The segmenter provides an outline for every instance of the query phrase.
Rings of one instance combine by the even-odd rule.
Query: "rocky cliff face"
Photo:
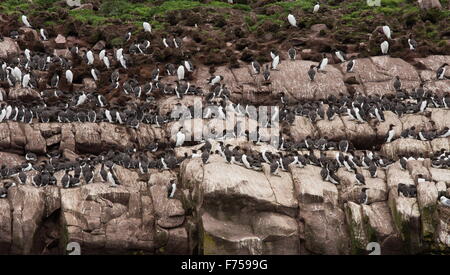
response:
[[[398,138],[403,131],[414,126],[418,129],[443,129],[450,126],[448,108],[435,108],[431,104],[424,112],[399,115],[391,111],[384,112],[385,121],[359,123],[342,113],[333,120],[320,119],[314,122],[304,116],[295,116],[293,123],[281,123],[281,138],[298,143],[304,139],[325,137],[332,141],[349,140],[355,147],[354,154],[362,154],[365,149],[373,149],[396,162],[385,169],[379,169],[376,177],[370,177],[367,169],[358,168],[358,172],[366,177],[368,203],[363,205],[357,196],[362,192],[352,173],[340,168],[337,174],[341,184],[335,185],[321,178],[321,168],[313,165],[302,167],[291,165],[277,175],[271,174],[268,164],[262,164],[262,172],[228,163],[217,154],[212,154],[206,164],[199,158],[185,159],[177,169],[165,170],[151,168],[147,174],[120,166],[113,168],[122,185],[110,188],[99,176],[100,165],[95,166],[93,183],[67,189],[61,186],[62,171],[56,172],[57,186],[32,187],[31,180],[36,171],[27,172],[28,183],[9,188],[7,198],[0,200],[0,254],[66,254],[67,243],[74,242],[80,243],[82,254],[305,254],[365,254],[367,245],[372,242],[378,242],[383,254],[450,253],[450,209],[437,200],[442,195],[450,196],[450,170],[432,167],[432,154],[443,149],[450,151],[450,137],[422,141],[410,138]],[[380,95],[395,94],[393,79],[399,75],[404,89],[413,89],[423,82],[425,89],[441,96],[450,92],[450,71],[446,72],[447,80],[435,80],[435,72],[440,65],[450,62],[450,56],[436,55],[408,60],[386,56],[358,58],[354,73],[346,73],[345,65],[333,62],[311,82],[306,71],[315,62],[307,60],[290,61],[285,53],[281,53],[281,63],[278,71],[271,71],[271,83],[264,82],[261,75],[253,76],[247,63],[239,62],[240,67],[214,66],[214,73],[224,76],[223,82],[230,91],[229,100],[243,104],[268,105],[279,101],[278,93],[283,91],[290,102],[322,100],[329,96]],[[189,134],[217,132],[236,125],[236,121],[198,118],[181,122],[171,122],[160,127],[153,124],[141,124],[137,129],[107,122],[43,123],[36,119],[31,123],[4,121],[0,123],[0,165],[11,167],[25,163],[24,152],[35,152],[41,160],[47,160],[46,154],[57,151],[70,160],[77,160],[80,156],[96,155],[111,149],[122,151],[131,147],[141,150],[157,142],[164,144],[173,144],[173,129],[182,122]],[[6,36],[0,44],[0,58],[5,59],[20,55],[25,47],[36,51],[41,47],[53,50],[52,54],[68,57],[72,55],[67,49],[80,42],[80,47],[103,48],[102,43],[90,45],[73,37],[59,36],[43,43],[34,42],[35,31],[23,29],[18,43]],[[64,89],[104,90],[110,102],[118,105],[133,101],[132,96],[123,96],[118,90],[110,92],[105,83],[110,74],[102,69],[102,80],[94,82],[85,65],[76,63],[73,69],[76,80],[73,86]],[[52,75],[47,71],[39,71],[41,82],[37,88],[8,87],[3,83],[0,91],[5,102],[30,102],[42,100],[44,90],[49,90],[48,81]],[[179,103],[191,106],[196,99],[204,102],[204,96],[187,95],[181,100],[172,94],[155,100],[159,114],[167,114]],[[121,80],[128,79],[128,73],[148,79],[156,64],[145,64],[146,55],[131,56],[133,64],[128,71],[120,69]],[[205,81],[211,74],[210,67],[196,63],[196,70],[188,76],[190,83],[207,91],[211,88]],[[278,151],[272,144],[257,145],[238,137],[228,143],[260,152],[264,149]],[[417,197],[399,196],[398,187],[401,183],[417,186]],[[191,143],[174,150],[179,158],[202,146]],[[176,181],[178,188],[173,199],[167,197],[167,185],[172,180]],[[422,156],[421,160],[409,160],[405,169],[400,166],[399,156]],[[391,124],[396,125],[394,142],[383,143]],[[161,84],[173,84],[175,76],[168,76],[161,79]],[[333,159],[336,150],[323,152]],[[219,145],[211,140],[213,153]],[[321,157],[319,150],[312,150],[311,154]],[[186,38],[184,42],[191,47],[194,42]],[[249,124],[257,122],[243,117]],[[19,181],[14,178],[0,182]],[[148,152],[155,159],[159,155]],[[418,181],[418,174],[426,180]]]

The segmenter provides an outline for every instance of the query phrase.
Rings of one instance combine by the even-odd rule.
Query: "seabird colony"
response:
[[[151,46],[178,49],[183,49],[183,40],[179,37],[164,37],[159,45],[155,46],[156,41],[145,40],[137,41],[130,28],[124,35],[124,47],[113,50],[104,48],[99,51],[83,48],[76,44],[70,50],[71,58],[24,49],[20,56],[12,60],[0,62],[0,81],[6,81],[11,89],[18,87],[38,89],[42,80],[36,71],[52,72],[40,94],[41,99],[31,104],[5,100],[7,95],[0,93],[0,122],[13,121],[30,124],[55,122],[62,123],[97,123],[102,122],[120,124],[135,130],[142,124],[150,124],[154,127],[162,127],[173,120],[197,118],[193,106],[185,106],[187,112],[177,117],[159,113],[155,102],[158,98],[175,95],[179,100],[188,95],[202,96],[207,104],[199,118],[208,119],[213,118],[225,120],[231,114],[243,117],[251,115],[246,104],[231,101],[231,93],[225,85],[226,81],[222,75],[212,75],[206,80],[207,90],[188,82],[197,69],[184,51],[185,60],[178,64],[158,64],[151,74],[150,80],[144,80],[128,74],[128,69],[133,66],[133,55],[147,55]],[[174,148],[193,143],[186,141],[186,130],[181,125],[173,136],[174,143],[155,140],[145,148],[130,147],[122,151],[109,150],[96,155],[86,155],[73,160],[66,159],[59,150],[50,151],[44,156],[38,156],[32,152],[25,152],[25,160],[22,164],[11,167],[4,164],[0,167],[0,176],[3,182],[0,188],[0,198],[6,198],[9,189],[21,184],[30,184],[36,187],[59,184],[55,174],[61,171],[62,175],[59,185],[66,189],[92,183],[97,174],[100,180],[114,187],[122,184],[116,168],[136,169],[140,175],[149,175],[152,169],[166,170],[177,169],[183,160],[199,158],[204,165],[209,162],[210,154],[221,156],[227,165],[237,165],[257,171],[263,171],[263,163],[268,165],[271,176],[280,176],[280,171],[287,171],[290,165],[302,168],[308,165],[320,167],[322,180],[338,185],[340,181],[336,174],[339,168],[354,173],[355,184],[364,186],[358,198],[359,202],[366,205],[369,201],[365,179],[357,168],[367,169],[371,177],[376,177],[379,169],[386,169],[395,162],[373,150],[357,150],[350,140],[330,140],[326,137],[314,138],[308,136],[298,143],[279,134],[279,140],[271,146],[251,149],[229,143],[230,139],[242,138],[256,146],[262,145],[262,128],[272,127],[270,121],[257,126],[254,132],[236,130],[231,134],[224,130],[200,141],[201,146],[190,150],[181,157],[176,156]],[[393,80],[394,94],[365,96],[358,93],[351,96],[341,94],[337,96],[331,95],[321,100],[294,102],[282,91],[273,102],[277,107],[277,112],[270,115],[285,123],[292,124],[297,116],[304,116],[314,123],[320,120],[332,121],[338,116],[347,116],[358,123],[368,123],[372,120],[385,123],[384,112],[390,111],[399,116],[414,113],[423,113],[428,107],[450,109],[450,94],[438,95],[426,90],[423,83],[418,87],[409,91],[403,89],[400,78],[396,76]],[[109,95],[98,91],[73,90],[74,82],[81,72],[74,70],[76,65],[84,64],[88,73],[98,85],[108,79],[110,90],[116,90],[137,100],[128,107],[111,102]],[[389,143],[398,138],[411,138],[426,141],[450,136],[450,129],[418,129],[414,126],[397,134],[395,125],[391,123],[382,143]],[[278,70],[281,59],[279,51],[273,48],[270,52],[271,62],[263,65],[253,58],[250,64],[251,75],[256,76],[261,74],[265,82],[271,82],[271,71]],[[342,63],[346,63],[346,73],[357,73],[357,60],[355,54],[349,58],[342,50],[334,49],[330,52]],[[321,61],[304,72],[313,83],[318,73],[325,73],[329,61],[327,54],[323,52]],[[432,155],[432,166],[438,168],[450,168],[450,152],[442,150]],[[390,27],[386,25],[381,28],[385,38],[380,45],[381,53],[387,56],[392,33]],[[414,185],[399,184],[398,192],[401,196],[414,197],[418,194]],[[399,156],[400,169],[406,169],[407,161],[424,159],[419,155]],[[177,188],[176,180],[170,180],[167,185],[167,198],[175,198]],[[436,70],[436,80],[444,80],[448,64],[444,63]],[[286,52],[291,63],[298,58],[297,48],[292,47]],[[149,22],[143,22],[141,31],[151,38],[152,28]],[[290,27],[298,28],[298,21],[292,13],[286,16]],[[407,41],[409,50],[416,51],[418,44],[411,34]],[[43,42],[52,38],[44,28],[39,28],[39,37]],[[20,22],[27,28],[34,28],[27,16],[21,15]],[[159,79],[176,75],[174,83],[162,83]],[[440,193],[440,203],[450,207],[450,200]],[[19,39],[19,31],[10,32],[11,39]],[[313,7],[312,13],[320,12],[320,2]],[[424,175],[418,175],[417,182],[425,181]],[[211,107],[217,107],[218,113],[211,112]],[[335,151],[331,157],[326,151]]]

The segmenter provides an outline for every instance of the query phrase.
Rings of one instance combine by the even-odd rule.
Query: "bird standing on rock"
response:
[[[223,80],[223,76],[219,75],[215,76],[213,76],[208,79],[208,84],[213,85],[217,84],[218,83],[222,80]]]
[[[147,22],[143,22],[143,24],[144,32],[148,32],[151,33],[151,25]]]
[[[334,52],[336,56],[341,62],[345,62],[346,58],[345,53],[339,50],[335,50]]]
[[[381,50],[383,55],[386,55],[388,53],[389,47],[389,42],[387,41],[383,41],[380,45]]]
[[[439,80],[443,80],[445,76],[446,66],[449,66],[447,65],[449,64],[445,63],[441,66],[440,66],[436,72],[436,78]]]
[[[319,2],[317,2],[313,9],[313,13],[317,13],[319,10],[320,6]]]
[[[289,14],[287,18],[289,23],[294,27],[297,27],[297,22],[294,16],[295,15]]]
[[[45,29],[41,28],[39,32],[41,37],[43,41],[47,41],[49,36],[48,35],[47,31]]]
[[[366,204],[368,203],[368,199],[367,190],[370,189],[365,187],[361,189],[361,193],[359,194],[358,201],[361,204]]]
[[[168,190],[168,198],[170,199],[174,197],[177,187],[175,182],[176,181],[172,179],[171,181],[170,179],[170,183],[167,190]]]
[[[178,80],[183,80],[185,77],[185,67],[182,65],[180,65],[177,70],[177,74]]]
[[[395,79],[394,84],[394,88],[397,92],[398,91],[401,89],[401,82],[399,76],[396,76]]]
[[[175,136],[176,141],[175,146],[175,147],[179,147],[182,146],[185,140],[186,136],[184,132],[183,131],[183,127],[180,127],[178,131]]]
[[[259,74],[261,70],[261,66],[260,66],[259,62],[258,62],[255,60],[251,62],[252,69],[254,74]]]
[[[385,35],[388,39],[392,39],[391,36],[391,30],[389,26],[386,25],[382,27],[382,30]]]
[[[31,24],[30,24],[26,15],[22,15],[21,18],[22,22],[26,27],[31,28],[32,28]]]
[[[279,55],[274,53],[273,55],[271,51],[272,59],[273,59],[272,61],[272,65],[271,69],[273,70],[277,70],[277,66],[279,65],[280,61],[280,57]]]
[[[318,69],[316,70],[320,71],[324,71],[326,66],[327,66],[328,62],[328,58],[327,58],[326,54],[322,54],[322,59],[319,64],[318,67]]]
[[[353,72],[353,70],[355,66],[356,63],[355,56],[353,56],[349,59],[351,60],[347,63],[347,67],[346,69],[347,73],[349,73]]]
[[[270,79],[270,73],[269,66],[267,63],[264,71],[263,74],[264,81],[269,81]]]
[[[409,49],[413,51],[415,51],[417,47],[417,43],[413,38],[412,34],[410,34],[408,40]]]
[[[395,130],[393,128],[396,126],[392,124],[389,125],[389,130],[386,137],[386,141],[384,142],[389,143],[393,140],[393,139],[395,135]]]
[[[288,53],[290,60],[295,61],[293,60],[297,60],[296,59],[297,52],[295,48],[291,47],[288,51]]]
[[[317,68],[313,65],[311,65],[309,70],[308,71],[308,75],[310,79],[310,81],[314,81],[316,75],[316,71],[315,68]]]
[[[444,205],[448,207],[450,207],[450,199],[445,197],[446,196],[441,196],[440,198],[440,202]]]

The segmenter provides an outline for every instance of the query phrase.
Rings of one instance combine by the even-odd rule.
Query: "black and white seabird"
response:
[[[393,86],[394,84],[394,88],[397,92],[398,91],[401,89],[401,82],[399,76],[395,76],[395,80]]]
[[[127,43],[131,38],[131,32],[129,31],[125,34],[124,39]]]
[[[253,70],[253,74],[259,74],[261,70],[261,66],[258,61],[255,60],[251,62],[252,70]]]
[[[417,43],[413,38],[412,34],[410,34],[408,40],[409,49],[413,51],[415,51],[417,47]]]
[[[185,67],[182,65],[180,65],[177,70],[177,74],[178,80],[183,80],[185,77]]]
[[[450,131],[449,127],[446,127],[440,131],[437,135],[442,138],[445,138],[450,136]]]
[[[213,85],[217,84],[218,83],[225,78],[222,77],[224,76],[218,75],[214,76],[211,76],[208,80],[208,84]]]
[[[406,158],[402,156],[399,160],[401,170],[406,170],[407,166],[407,160]]]
[[[0,187],[0,198],[6,198],[8,193],[7,189],[4,187]]]
[[[319,64],[317,70],[320,71],[324,71],[326,66],[327,66],[328,62],[328,58],[327,58],[326,54],[322,54],[322,59]]]
[[[377,175],[377,167],[373,161],[370,164],[368,169],[370,174],[372,178],[375,178]]]
[[[315,6],[313,8],[313,13],[317,13],[319,11],[320,5],[318,1]]]
[[[348,140],[341,140],[338,145],[340,151],[345,153],[347,152],[349,148],[349,144]]]
[[[188,61],[190,60],[187,60],[183,61],[183,64],[186,69],[188,72],[192,72],[194,71],[194,67],[192,63],[193,62]]]
[[[389,47],[389,42],[387,41],[383,41],[380,45],[381,51],[383,55],[386,55],[388,53]]]
[[[68,84],[72,84],[73,80],[73,72],[69,69],[67,70],[66,70],[65,74],[66,80]]]
[[[41,28],[39,32],[41,37],[43,41],[47,41],[49,36],[48,35],[47,31],[45,29]]]
[[[308,71],[308,75],[311,81],[314,81],[316,74],[316,69],[315,71],[316,66],[312,65],[311,65],[309,70]]]
[[[439,80],[443,80],[445,76],[446,66],[449,66],[447,65],[449,64],[445,63],[441,66],[440,66],[436,72],[436,78]]]
[[[363,175],[358,173],[355,174],[356,183],[359,185],[365,185],[365,179]]]
[[[368,199],[367,190],[370,189],[365,187],[361,189],[361,192],[358,197],[358,203],[361,204],[366,204],[368,203]]]
[[[272,59],[271,68],[273,70],[277,70],[277,68],[280,62],[280,56],[278,54],[271,52]]]
[[[184,132],[183,131],[183,127],[180,127],[178,131],[175,136],[176,140],[175,146],[178,147],[182,146],[185,140],[186,136]]]
[[[264,82],[265,80],[266,82],[270,80],[270,73],[269,66],[270,65],[266,64],[265,69],[263,73]]]
[[[65,169],[65,173],[61,179],[61,183],[64,189],[65,188],[69,188],[70,186],[70,180],[72,176],[68,173],[70,171],[66,170]]]
[[[170,180],[170,182],[168,186],[168,194],[167,192],[168,196],[166,197],[170,198],[173,198],[175,194],[177,188],[175,180],[171,179],[173,180]]]
[[[447,207],[450,207],[450,199],[444,196],[441,196],[439,200],[440,200],[441,203]]]
[[[150,32],[151,34],[152,27],[151,29],[151,25],[147,22],[143,22],[144,33],[145,32]]]
[[[107,182],[108,180],[107,176],[107,172],[105,168],[105,165],[102,161],[101,167],[99,173],[103,181],[103,182]]]
[[[297,22],[294,16],[295,15],[289,14],[287,18],[289,23],[294,27],[297,27]]]
[[[160,70],[159,68],[155,68],[152,73],[151,76],[152,81],[157,81],[159,80],[159,76]]]
[[[91,69],[91,74],[94,80],[94,81],[98,81],[100,77],[100,71],[98,69],[94,68]]]
[[[93,174],[91,168],[89,164],[86,164],[82,169],[82,174],[86,184],[89,184],[93,182]]]
[[[113,170],[111,167],[109,170],[108,168],[107,175],[107,180],[111,185],[109,186],[114,187],[115,187],[121,184],[115,175]]]
[[[395,130],[393,129],[395,126],[396,125],[390,124],[389,127],[388,134],[387,132],[386,139],[386,143],[390,143],[393,139],[395,135]]]
[[[27,176],[25,172],[24,171],[20,171],[18,174],[18,178],[21,184],[26,184],[27,178]]]
[[[274,159],[273,159],[271,164],[270,165],[270,173],[274,175],[279,176],[278,172],[280,165],[278,160]]]
[[[416,197],[417,195],[417,190],[416,186],[412,185],[405,184],[403,183],[399,183],[397,187],[398,195],[398,196],[402,195],[404,197],[410,197],[408,198]]]
[[[382,27],[382,30],[385,35],[388,39],[392,39],[391,36],[391,31],[389,26],[386,25]]]
[[[355,56],[353,56],[349,59],[351,60],[347,63],[347,67],[346,69],[347,73],[349,73],[353,72],[354,66],[355,68],[356,60]]]
[[[88,65],[92,65],[94,62],[94,55],[92,51],[90,49],[87,53],[86,51],[86,57],[87,63]]]
[[[417,177],[417,183],[422,183],[426,181],[426,180],[422,174],[418,174]]]
[[[30,24],[26,15],[22,15],[21,18],[22,23],[27,27],[30,28],[32,28],[31,24]]]
[[[346,57],[345,53],[339,50],[335,50],[334,52],[336,56],[340,61],[341,62],[345,62],[346,58]]]
[[[37,160],[37,158],[36,154],[32,153],[33,152],[28,152],[27,154],[26,152],[25,159],[28,161],[33,162]]]
[[[292,47],[288,50],[288,54],[291,61],[292,59],[292,61],[296,59],[297,52],[295,48],[293,47]]]

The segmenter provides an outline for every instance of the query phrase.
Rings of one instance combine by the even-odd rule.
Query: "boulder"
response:
[[[290,129],[289,133],[291,137],[292,137],[294,141],[299,142],[303,140],[308,136],[312,138],[316,137],[316,131],[314,126],[308,118],[301,116],[295,116],[295,119],[292,125],[290,125]]]
[[[389,158],[394,159],[398,158],[399,155],[416,155],[423,154],[425,157],[429,155],[431,151],[431,147],[430,142],[413,139],[405,138],[399,138],[389,143],[383,144],[380,151],[382,154]]]
[[[123,150],[131,146],[130,136],[125,126],[112,124],[110,123],[101,122],[99,125],[101,136],[101,140],[104,147],[109,148],[113,148],[119,150]]]
[[[12,239],[11,254],[30,254],[32,250],[35,235],[42,221],[41,221],[44,214],[45,204],[42,190],[30,185],[20,185],[22,186],[13,187],[8,193],[8,199],[10,203],[12,211],[11,213],[12,227]]]
[[[442,7],[441,4],[439,0],[418,0],[419,5],[421,9],[425,9],[425,10],[434,8],[439,9],[443,8]]]
[[[420,213],[418,205],[417,198],[409,198],[397,195],[397,188],[392,188],[389,194],[389,198],[388,202],[396,229],[399,233],[404,244],[404,253],[411,254],[419,253],[423,248],[421,237],[421,224]]]
[[[435,184],[432,182],[421,182],[417,184],[417,199],[421,216],[421,221],[422,237],[424,241],[428,242],[432,242],[434,237],[435,227],[436,222],[434,218],[438,200],[438,191]]]
[[[342,73],[334,65],[329,65],[325,68],[326,72],[319,72],[316,74],[315,81],[311,81],[307,73],[311,65],[317,65],[316,62],[300,60],[294,61],[285,61],[280,63],[278,67],[280,71],[271,71],[271,77],[272,81],[271,85],[271,89],[278,92],[283,91],[291,98],[296,100],[307,99],[321,99],[326,98],[330,95],[348,94],[347,90],[344,83]]]
[[[103,142],[101,138],[101,132],[98,124],[94,123],[82,123],[76,122],[72,123],[75,135],[74,134],[75,140],[75,144],[78,151],[83,152],[97,153],[102,150]]]
[[[47,150],[46,145],[46,141],[41,134],[41,132],[37,129],[35,129],[28,124],[24,124],[23,127],[26,140],[25,150],[39,154],[44,154]]]
[[[67,233],[62,247],[67,243],[74,241],[80,244],[82,254],[114,253],[131,253],[134,251],[141,251],[149,253],[153,252],[155,246],[154,239],[154,217],[151,212],[143,213],[143,209],[152,209],[151,200],[145,198],[145,194],[140,195],[135,187],[127,186],[120,186],[115,188],[111,188],[107,185],[103,183],[93,183],[74,189],[61,189],[62,230]]]
[[[0,255],[9,254],[11,250],[12,237],[11,214],[10,204],[9,204],[8,200],[1,199],[0,202]]]
[[[39,92],[33,89],[29,88],[22,88],[22,87],[18,85],[15,87],[10,89],[9,91],[8,98],[10,99],[19,100],[23,102],[30,102],[41,99]]]
[[[402,242],[400,237],[398,233],[396,232],[394,222],[391,215],[389,207],[387,202],[378,202],[368,205],[362,205],[362,213],[365,229],[367,233],[369,241],[377,241],[380,245],[380,251],[382,255],[394,254],[402,254]]]
[[[302,223],[305,245],[306,250],[312,253],[319,254],[346,254],[350,253],[350,239],[347,228],[345,224],[345,214],[343,210],[338,207],[338,191],[335,185],[321,180],[319,167],[309,166],[303,168],[296,168],[290,167],[300,208],[299,217]]]
[[[0,42],[0,58],[3,59],[7,59],[8,57],[8,55],[19,55],[20,49],[16,41],[8,37],[4,37],[3,39],[4,40]]]
[[[349,228],[352,252],[355,254],[360,254],[364,252],[368,243],[368,239],[366,233],[363,222],[362,211],[361,205],[351,202],[347,202],[349,203],[345,203],[344,208],[346,216],[346,220]]]
[[[0,166],[5,165],[8,167],[11,167],[22,164],[25,160],[25,159],[23,156],[11,153],[5,152],[0,152]]]
[[[57,48],[60,49],[64,49],[66,47],[66,43],[67,41],[65,37],[63,35],[59,34],[58,34],[54,41],[56,45]]]

